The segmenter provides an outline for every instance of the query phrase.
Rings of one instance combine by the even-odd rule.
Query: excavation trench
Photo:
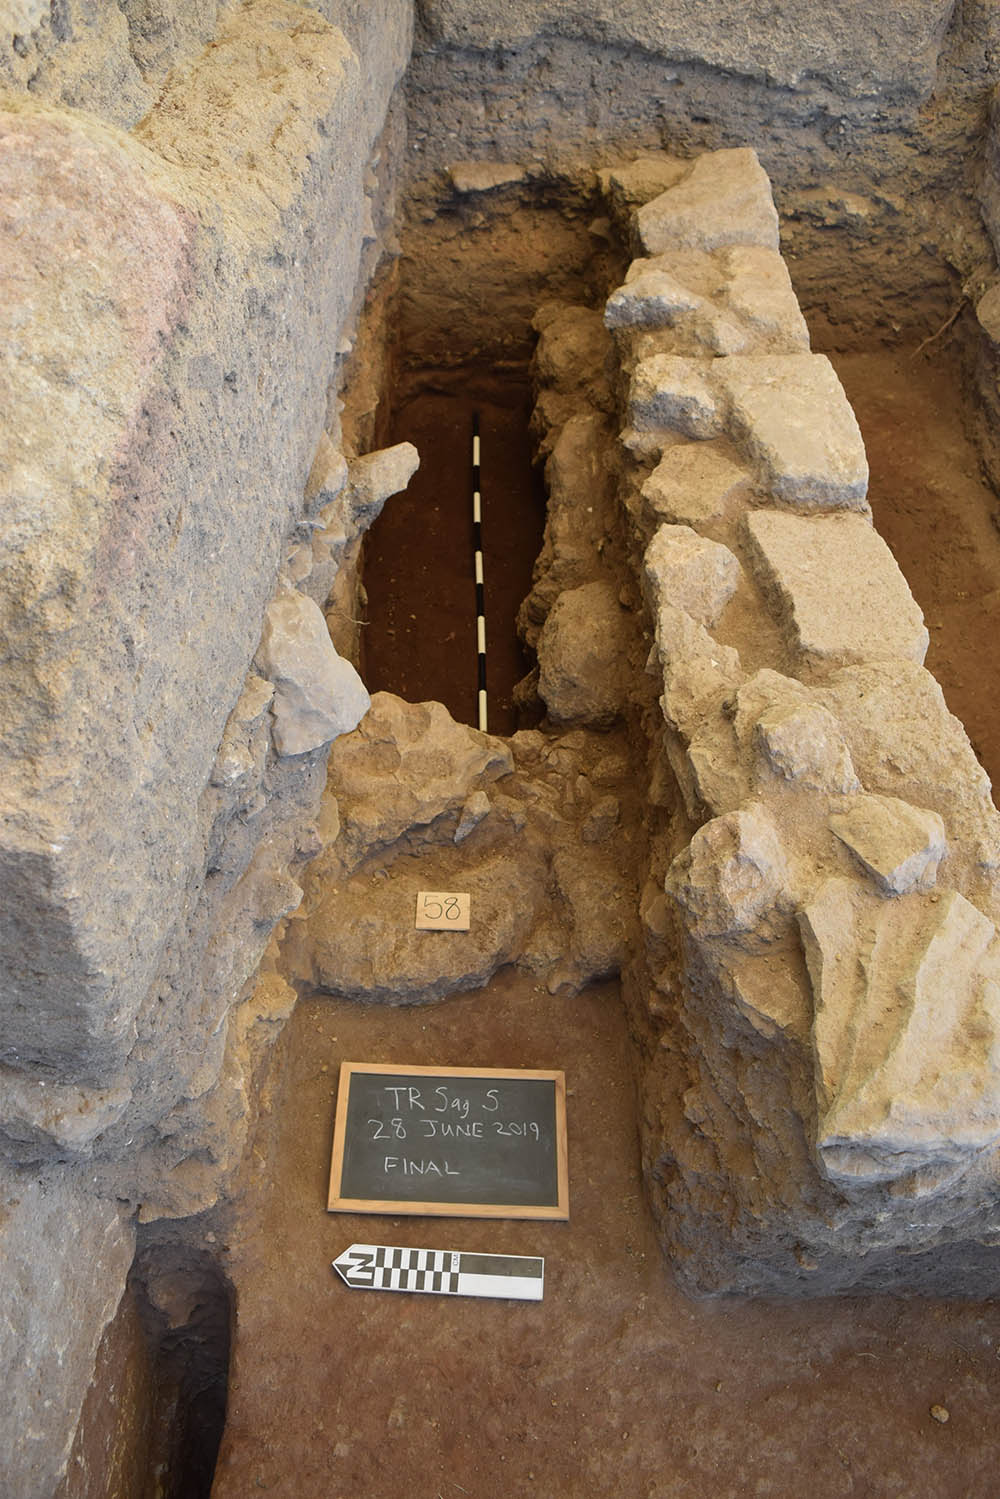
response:
[[[324,995],[308,984],[279,1047],[251,1171],[229,1232],[231,1270],[240,1295],[237,1373],[215,1489],[216,1499],[282,1487],[294,1466],[296,1493],[400,1496],[467,1493],[490,1499],[530,1493],[670,1497],[796,1491],[807,1469],[818,1499],[887,1486],[904,1495],[986,1496],[993,1479],[976,1434],[991,1418],[1000,1318],[993,1304],[853,1298],[803,1304],[752,1302],[692,1303],[679,1294],[664,1266],[643,1195],[632,1072],[634,1044],[614,980],[552,993],[540,975],[507,966],[474,992],[457,992],[429,1008],[373,1006]],[[338,1060],[360,1056],[385,1063],[563,1066],[570,1081],[571,1224],[449,1222],[445,1233],[417,1220],[330,1219],[322,1212]],[[974,452],[963,435],[958,387],[956,350],[939,347],[931,359],[885,348],[837,361],[869,440],[875,518],[889,536],[933,625],[933,666],[988,766],[1000,764],[1000,732],[991,701],[976,693],[971,664],[989,648],[989,596],[1000,581],[1000,551]],[[429,501],[457,489],[457,515],[436,537],[462,531],[461,544],[417,548],[422,509],[392,500],[404,535],[382,552],[383,526],[369,542],[366,578],[370,609],[365,648],[373,685],[422,698],[422,642],[452,634],[421,607],[446,592],[456,556],[456,620],[471,617],[464,438],[439,433],[467,431],[472,402],[442,350],[471,347],[438,322],[425,326],[426,364],[400,380],[391,437],[407,440],[427,417],[431,440],[419,441]],[[547,1300],[536,1308],[358,1294],[336,1285],[324,1268],[347,1244],[380,1236],[387,1242],[546,1255]],[[471,650],[460,668],[449,650],[438,661],[440,697],[464,723],[473,718]],[[480,260],[466,258],[469,283],[509,287],[503,225]],[[499,400],[490,382],[474,403],[512,411],[521,401],[524,360],[516,361],[519,394]],[[414,305],[442,302],[412,282],[406,293],[411,339]],[[372,862],[367,879],[380,900],[394,873]],[[933,1403],[950,1409],[949,1442],[927,1412]],[[407,560],[420,585],[404,605],[399,591]],[[399,612],[405,613],[410,665],[400,670]],[[594,305],[591,285],[558,286]],[[430,234],[428,280],[442,275]],[[511,341],[524,339],[526,296]],[[531,290],[536,303],[550,290],[540,274]],[[451,698],[453,670],[469,684]],[[516,902],[522,893],[511,877],[505,897]],[[493,619],[491,643],[506,626]]]
[[[991,1416],[1000,1316],[992,1304],[845,1299],[804,1304],[690,1303],[671,1282],[644,1199],[633,1076],[634,1044],[614,976],[579,986],[580,971],[501,968],[474,989],[412,990],[399,1008],[339,996],[303,976],[292,935],[285,957],[303,995],[272,1059],[256,1140],[234,1202],[214,1225],[239,1302],[237,1350],[214,1499],[259,1491],[334,1494],[396,1498],[454,1492],[494,1499],[531,1493],[702,1498],[722,1492],[794,1492],[807,1464],[819,1499],[864,1489],[881,1492],[890,1471],[901,1495],[985,1496],[993,1479],[975,1436]],[[590,205],[514,208],[475,225],[456,205],[408,242],[391,414],[380,422],[387,441],[414,441],[422,455],[419,482],[390,502],[366,543],[364,661],[370,688],[444,703],[458,724],[475,722],[475,649],[468,442],[474,409],[481,420],[492,731],[510,735],[518,725],[512,688],[526,668],[513,618],[528,587],[544,518],[528,428],[528,317],[551,294],[592,306],[601,298],[585,253]],[[570,1079],[571,1224],[453,1221],[443,1233],[420,1220],[380,1220],[323,1213],[337,1064],[344,1059],[435,1065],[562,1067]],[[1000,585],[1000,543],[989,520],[992,502],[962,428],[957,351],[944,346],[929,357],[885,348],[835,359],[868,439],[875,520],[891,542],[932,625],[932,666],[988,768],[1000,768],[1000,728],[993,694],[980,690],[991,652],[991,597]],[[350,1242],[382,1242],[546,1256],[546,1303],[532,1308],[350,1293],[330,1276],[329,1264]],[[619,758],[617,850],[627,863],[644,834],[626,788],[634,739],[588,730]],[[476,293],[446,313],[442,248],[464,227],[479,250],[464,250],[465,286]],[[576,251],[575,274],[542,259],[509,257],[520,214],[528,248],[543,244],[543,226]],[[365,899],[384,901],[399,873],[377,849],[352,878]],[[500,898],[509,907],[526,899],[516,864],[502,867]],[[962,1443],[945,1445],[927,1409],[946,1404]],[[367,916],[364,904],[335,914],[334,930]],[[578,784],[576,745],[559,796]],[[309,900],[325,899],[322,870]]]

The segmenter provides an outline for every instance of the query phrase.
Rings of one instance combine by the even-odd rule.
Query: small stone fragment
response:
[[[831,814],[829,827],[855,855],[880,888],[890,895],[899,895],[914,889],[926,890],[934,885],[939,864],[947,850],[944,823],[938,813],[928,809],[918,808],[892,796],[866,795],[857,798],[845,812]]]
[[[719,436],[722,430],[717,401],[706,374],[705,361],[667,354],[659,354],[640,361],[632,375],[629,394],[628,417],[630,426],[636,430],[665,429],[693,438],[707,438]]]
[[[620,815],[620,806],[617,797],[608,795],[599,799],[588,814],[581,826],[581,835],[585,843],[597,843],[606,841],[618,826]]]
[[[644,560],[645,577],[655,610],[665,604],[682,609],[706,627],[714,626],[741,581],[742,573],[738,559],[726,546],[703,537],[687,526],[665,524],[659,527],[646,550]]]
[[[948,1409],[939,1404],[935,1404],[930,1407],[930,1414],[933,1419],[940,1424],[944,1424],[948,1422],[950,1418],[950,1413]]]
[[[701,940],[725,939],[752,950],[767,943],[785,924],[783,920],[792,908],[789,866],[776,826],[763,805],[754,804],[710,821],[696,832],[688,848],[672,862],[665,884],[666,893],[682,908],[690,931]]]
[[[280,590],[267,609],[257,659],[258,666],[274,685],[273,732],[276,749],[281,756],[305,754],[354,729],[370,707],[370,697],[354,667],[335,652],[322,612],[313,600],[292,589]]]
[[[745,522],[752,568],[773,605],[789,646],[806,658],[807,664],[837,664],[901,657],[922,663],[929,639],[922,615],[888,546],[863,516],[843,512],[825,516],[801,516],[773,509],[748,512]]]
[[[454,835],[454,843],[461,843],[490,812],[491,804],[488,795],[482,789],[473,792],[464,805]]]
[[[752,148],[737,148],[705,153],[697,158],[686,177],[638,210],[636,217],[637,236],[645,253],[658,254],[672,248],[714,250],[728,245],[747,244],[778,250],[779,240],[778,218],[768,178]]]
[[[599,171],[598,175],[604,196],[608,198],[615,212],[624,218],[630,210],[657,197],[684,177],[690,171],[690,162],[660,154],[640,157],[629,163]]]

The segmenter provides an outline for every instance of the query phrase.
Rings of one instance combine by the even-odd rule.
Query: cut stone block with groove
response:
[[[922,663],[929,639],[922,615],[888,547],[864,517],[844,511],[826,516],[803,516],[776,510],[749,511],[745,519],[750,565],[772,605],[789,646],[811,667],[902,657]]]
[[[1000,969],[994,924],[959,893],[912,894],[887,902],[851,880],[829,880],[801,913],[800,924],[814,994],[818,1156],[827,1175],[842,1186],[897,1181],[920,1172],[929,1186],[1000,1139]]]

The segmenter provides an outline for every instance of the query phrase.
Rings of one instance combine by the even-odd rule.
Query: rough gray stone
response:
[[[340,831],[337,840],[315,865],[318,874],[326,876],[328,856],[333,859],[331,870],[355,868],[369,853],[391,846],[414,828],[423,833],[452,819],[444,837],[453,838],[456,823],[471,793],[513,772],[513,758],[505,742],[455,722],[441,703],[410,704],[388,693],[375,693],[369,711],[355,732],[335,741],[328,766],[328,791],[340,807]]]
[[[682,910],[688,930],[701,942],[720,940],[756,951],[785,928],[793,905],[790,868],[778,831],[765,807],[753,804],[711,821],[695,833],[688,848],[673,861],[664,888]]]
[[[697,157],[687,177],[636,211],[637,235],[644,253],[656,255],[671,249],[697,249],[709,251],[732,245],[755,245],[776,251],[779,243],[778,219],[768,179],[752,147],[709,152]]]
[[[676,443],[666,449],[655,469],[642,486],[641,493],[651,517],[676,524],[698,527],[729,515],[750,499],[751,488],[749,472],[730,456],[726,444],[709,442]]]
[[[939,865],[947,851],[944,821],[937,812],[915,807],[894,797],[868,795],[859,797],[844,811],[831,814],[829,824],[833,832],[853,853],[881,890],[890,895],[900,895],[913,890],[928,890],[934,886]]]
[[[628,615],[619,602],[618,590],[612,583],[597,581],[560,593],[542,628],[537,646],[540,673],[538,690],[551,718],[558,723],[576,723],[607,727],[624,712],[630,693],[629,647],[632,634]]]
[[[921,613],[887,545],[863,516],[847,513],[810,517],[773,510],[749,511],[745,519],[752,568],[773,605],[788,644],[806,667],[901,657],[922,663],[929,639]]]
[[[657,530],[644,554],[644,571],[647,586],[655,612],[664,604],[681,609],[704,626],[711,627],[717,623],[726,605],[740,584],[742,573],[738,559],[726,546],[701,536],[688,526],[663,524]]]
[[[803,354],[776,355],[738,355],[713,365],[713,380],[726,410],[729,433],[743,446],[756,467],[759,484],[775,499],[800,508],[867,508],[868,467],[861,433],[836,373],[825,355]]]
[[[354,667],[335,652],[322,612],[313,600],[291,588],[278,593],[267,609],[261,641],[256,658],[261,670],[275,686],[272,708],[274,742],[280,756],[306,754],[353,730],[370,707],[370,698]]]
[[[134,1230],[114,1200],[101,1200],[93,1192],[89,1173],[73,1170],[17,1171],[5,1166],[0,1167],[0,1261],[0,1363],[7,1373],[0,1429],[5,1490],[14,1499],[51,1499],[66,1466],[103,1331],[117,1310],[134,1250]]]
[[[769,766],[779,775],[808,789],[842,795],[859,789],[859,784],[841,728],[831,713],[818,704],[795,700],[776,703],[762,712],[754,727],[754,736],[760,751]]]
[[[625,284],[616,290],[605,304],[604,323],[608,329],[657,328],[672,327],[683,314],[692,312],[703,306],[703,299],[692,292],[666,270],[649,268],[629,277]]]
[[[640,362],[632,374],[629,391],[628,422],[636,431],[667,430],[692,438],[709,438],[722,435],[722,418],[705,361],[668,354],[656,354]]]

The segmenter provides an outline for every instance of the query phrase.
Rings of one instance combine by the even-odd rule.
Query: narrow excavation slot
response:
[[[472,416],[478,411],[481,435],[489,731],[504,734],[517,728],[512,688],[530,667],[518,640],[514,622],[519,605],[530,589],[533,562],[540,548],[544,518],[544,490],[533,464],[528,423],[531,406],[530,384],[520,373],[504,378],[481,366],[471,366],[437,377],[426,371],[405,378],[391,413],[389,442],[411,441],[420,453],[420,467],[405,492],[390,500],[366,541],[365,581],[369,603],[365,641],[365,677],[371,691],[387,690],[413,701],[432,699],[444,703],[457,721],[476,724],[477,673],[476,604],[473,566],[471,456]]]

